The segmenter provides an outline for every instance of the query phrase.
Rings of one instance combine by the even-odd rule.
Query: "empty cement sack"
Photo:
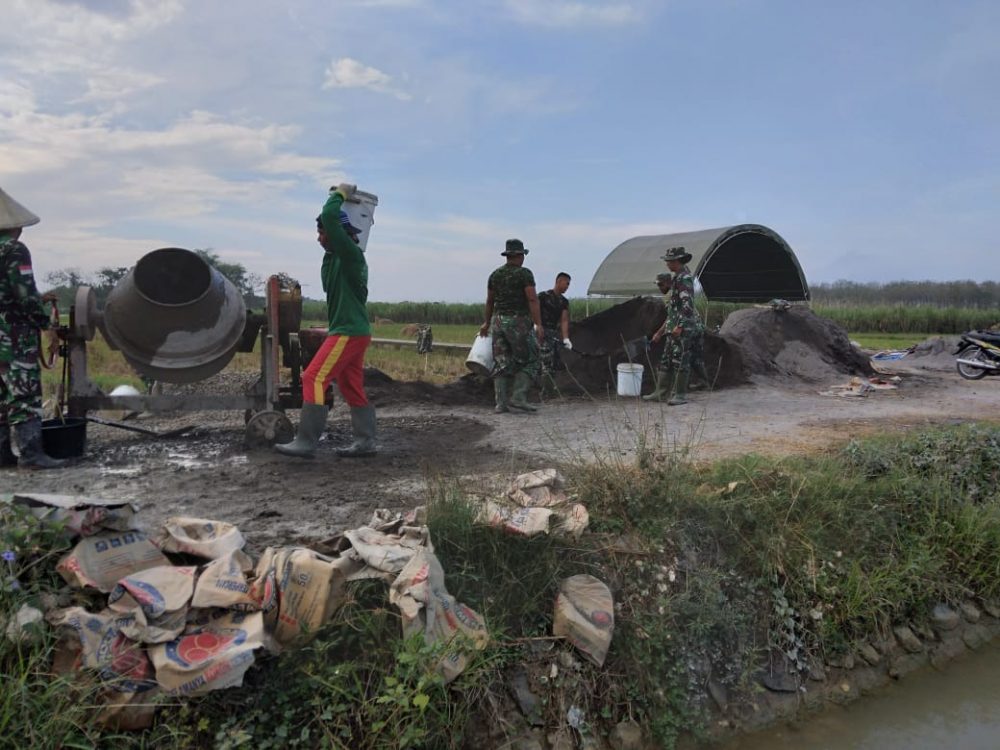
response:
[[[456,601],[446,590],[443,570],[435,554],[421,547],[416,552],[390,587],[390,600],[401,612],[404,637],[422,632],[426,644],[443,643],[447,644],[460,637],[474,649],[482,649],[489,642],[489,636],[481,616],[469,607]],[[446,682],[450,682],[466,668],[469,656],[467,649],[460,646],[449,650],[439,664],[439,669]]]
[[[246,574],[254,570],[253,560],[241,550],[235,550],[206,565],[199,576],[194,590],[191,606],[198,608],[209,608],[213,607],[246,611],[260,610],[259,602],[252,596],[250,583]]]
[[[599,666],[603,665],[609,649],[614,628],[613,599],[607,586],[597,578],[586,573],[565,578],[561,583],[555,607],[553,626],[553,635],[564,637]]]
[[[91,587],[108,594],[121,579],[146,569],[161,566],[169,566],[170,562],[142,531],[133,530],[122,532],[104,532],[83,538],[57,563],[56,570],[73,587]]]
[[[133,527],[135,508],[129,503],[116,500],[114,501],[77,495],[69,495],[38,493],[16,493],[13,497],[12,504],[26,507],[33,516],[46,522],[62,524],[73,536],[90,536],[103,530],[126,531]]]
[[[507,494],[508,498],[519,505],[525,507],[550,507],[566,503],[568,498],[564,490],[564,478],[554,467],[521,474],[512,481]]]
[[[172,640],[182,633],[186,624],[186,616],[193,591],[196,568],[188,566],[161,566],[147,569],[121,579],[108,596],[108,608],[120,615],[119,625],[125,636],[142,643],[154,644]]]
[[[237,527],[228,523],[204,519],[185,517],[171,517],[164,522],[163,529],[157,541],[161,549],[166,552],[190,554],[199,557],[212,560],[222,557],[233,551],[241,549],[245,543],[245,539]]]
[[[254,662],[254,650],[262,647],[265,637],[262,613],[221,612],[197,611],[198,618],[189,625],[185,633],[175,640],[149,648],[149,656],[155,669],[156,679],[167,695],[195,695],[214,690],[242,685],[244,673]]]

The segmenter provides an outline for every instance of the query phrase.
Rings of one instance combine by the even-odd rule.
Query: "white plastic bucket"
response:
[[[492,336],[481,337],[477,335],[472,346],[470,353],[466,361],[466,365],[473,374],[487,377],[491,376],[494,363],[492,348]]]
[[[375,208],[378,204],[378,198],[373,194],[357,190],[349,201],[345,201],[342,208],[348,215],[352,224],[360,230],[359,239],[359,244],[362,250],[366,250],[367,242],[371,227],[374,223],[374,216]]]
[[[641,364],[625,363],[617,364],[617,392],[619,396],[638,396],[641,394],[644,366]]]

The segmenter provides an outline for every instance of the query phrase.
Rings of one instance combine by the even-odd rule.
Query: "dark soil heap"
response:
[[[787,310],[775,310],[768,308],[747,308],[735,311],[728,316],[720,331],[722,337],[741,348],[748,377],[771,376],[795,378],[811,382],[818,382],[846,375],[874,375],[868,356],[851,345],[846,331],[834,322],[818,316],[806,306],[794,306]]]

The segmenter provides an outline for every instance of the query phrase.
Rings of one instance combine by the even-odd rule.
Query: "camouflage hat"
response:
[[[22,228],[36,224],[40,221],[39,217],[17,202],[0,188],[0,231]]]
[[[524,247],[523,242],[519,239],[507,239],[505,245],[505,250],[500,254],[504,256],[519,255],[526,255],[529,251]]]
[[[687,263],[694,257],[682,246],[668,248],[662,257],[663,261],[679,261],[682,263]]]
[[[669,281],[672,281],[673,277],[673,274],[669,272],[661,272],[656,275],[656,283],[658,284]]]

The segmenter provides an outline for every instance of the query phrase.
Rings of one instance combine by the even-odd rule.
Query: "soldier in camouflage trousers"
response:
[[[497,413],[506,413],[512,408],[532,412],[537,411],[537,406],[527,401],[527,391],[539,375],[539,350],[543,337],[539,306],[532,271],[523,267],[524,257],[528,251],[517,238],[506,241],[505,250],[500,254],[507,258],[507,263],[494,271],[489,277],[486,307],[486,320],[479,330],[479,336],[491,335],[494,360],[493,378]]]
[[[36,287],[28,248],[19,241],[22,229],[40,221],[36,216],[0,190],[0,467],[20,466],[34,468],[53,468],[61,466],[65,462],[50,458],[42,449],[41,422],[41,386],[38,330],[50,328],[50,320]],[[11,447],[11,427],[16,431],[20,457],[15,456]]]
[[[694,278],[686,264],[693,257],[682,247],[668,249],[663,257],[673,275],[668,302],[668,312],[666,322],[653,336],[654,342],[667,337],[657,376],[656,390],[643,399],[659,401],[668,396],[668,405],[681,405],[687,402],[686,396],[693,356],[698,355],[700,369],[704,369],[702,361],[704,326],[694,306]]]

